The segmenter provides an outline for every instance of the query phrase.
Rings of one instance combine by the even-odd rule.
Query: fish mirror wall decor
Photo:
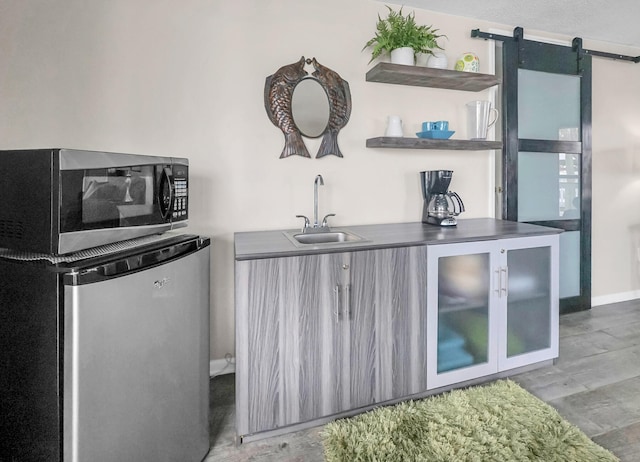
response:
[[[338,73],[320,64],[315,58],[306,59],[303,55],[299,61],[282,67],[266,78],[264,93],[264,102],[266,111],[271,122],[283,132],[285,139],[285,144],[280,158],[298,155],[311,158],[302,136],[312,138],[323,136],[316,158],[332,155],[343,157],[337,142],[338,132],[348,123],[351,112],[351,96],[348,83],[340,77]],[[311,75],[304,69],[307,64],[313,66],[314,70]],[[323,90],[319,93],[317,85]]]

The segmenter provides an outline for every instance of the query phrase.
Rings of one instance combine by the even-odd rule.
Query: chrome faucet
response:
[[[316,228],[319,226],[318,217],[318,190],[319,186],[324,186],[324,181],[322,175],[316,175],[314,182],[314,218],[313,227]]]
[[[324,185],[324,181],[322,175],[316,175],[314,182],[314,207],[313,224],[305,215],[296,215],[297,218],[304,218],[304,224],[302,230],[303,233],[308,233],[331,232],[327,222],[327,218],[336,215],[334,214],[327,214],[323,219],[321,223],[318,220],[318,187]]]

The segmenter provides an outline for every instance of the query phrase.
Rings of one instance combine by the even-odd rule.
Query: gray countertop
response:
[[[456,227],[440,227],[419,222],[407,223],[365,225],[341,227],[337,228],[350,231],[364,238],[364,241],[312,245],[296,246],[285,236],[284,232],[293,230],[278,230],[235,233],[235,260],[244,260],[304,255],[396,247],[453,243],[554,234],[563,232],[559,229],[490,218],[478,218],[474,219],[460,219]]]

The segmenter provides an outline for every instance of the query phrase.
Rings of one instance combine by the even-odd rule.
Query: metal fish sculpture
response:
[[[291,105],[292,101],[293,91],[297,83],[309,73],[304,70],[305,60],[304,55],[299,61],[282,67],[272,75],[266,78],[264,94],[264,102],[266,111],[272,123],[283,131],[285,139],[285,146],[279,158],[284,158],[294,155],[300,155],[304,157],[311,157],[305,145],[301,135],[293,120]]]
[[[349,120],[352,108],[350,91],[348,83],[340,77],[338,73],[320,64],[313,58],[311,62],[315,70],[312,74],[323,86],[327,92],[329,99],[330,115],[328,124],[320,145],[316,158],[320,158],[330,154],[343,157],[338,145],[337,139],[339,131],[346,125]]]

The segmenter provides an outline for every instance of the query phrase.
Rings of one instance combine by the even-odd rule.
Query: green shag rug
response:
[[[565,420],[551,407],[509,380],[501,380],[488,385],[453,391],[421,400],[404,402],[397,405],[379,408],[364,414],[330,423],[322,431],[325,456],[327,462],[502,462],[530,461],[551,462],[613,462],[619,459],[592,441],[579,429]]]

